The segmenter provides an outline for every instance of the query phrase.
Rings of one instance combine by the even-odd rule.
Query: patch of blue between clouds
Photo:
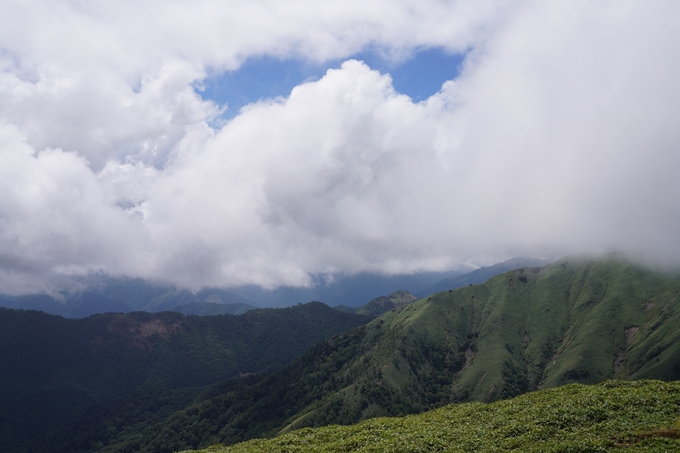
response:
[[[273,57],[265,56],[248,59],[238,70],[210,76],[204,80],[201,89],[196,89],[202,98],[228,107],[221,117],[221,121],[228,120],[236,116],[242,107],[259,100],[278,97],[287,97],[295,86],[308,81],[318,80],[331,68],[339,68],[342,62],[351,59],[362,60],[370,67],[384,74],[389,73],[393,80],[393,85],[396,91],[409,96],[415,102],[422,101],[439,91],[445,81],[455,79],[461,71],[464,54],[450,54],[440,48],[427,48],[413,53],[409,58],[399,61],[390,60],[373,51],[362,52],[349,57],[317,65],[298,59],[283,60]]]

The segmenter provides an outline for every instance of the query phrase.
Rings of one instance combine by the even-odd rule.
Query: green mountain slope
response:
[[[365,326],[334,337],[313,348],[307,354],[276,373],[218,385],[193,406],[131,439],[137,446],[154,445],[149,451],[233,442],[285,432],[302,427],[352,423],[375,416],[417,413],[451,402],[486,401],[509,398],[528,391],[578,382],[593,383],[612,378],[632,379],[653,378],[668,380],[680,379],[680,301],[680,277],[646,270],[614,254],[601,258],[571,257],[542,268],[525,268],[499,275],[483,284],[440,293],[390,311]],[[127,451],[121,445],[105,451]]]
[[[367,326],[367,351],[346,365],[344,373],[357,374],[351,385],[332,397],[328,405],[339,404],[348,413],[354,412],[379,383],[380,392],[390,395],[384,403],[377,401],[374,408],[362,408],[362,416],[381,415],[394,405],[405,404],[410,409],[420,410],[444,402],[475,400],[487,401],[514,396],[525,391],[577,382],[592,383],[611,378],[657,378],[669,380],[680,379],[680,303],[676,300],[680,289],[680,278],[647,271],[614,255],[602,259],[570,258],[545,267],[515,270],[491,279],[484,284],[437,294],[382,316]],[[307,424],[317,409],[312,409],[298,420]]]
[[[299,356],[313,344],[336,333],[363,324],[367,317],[339,312],[321,303],[310,303],[285,309],[252,310],[242,315],[199,317],[167,312],[158,314],[139,312],[127,314],[104,314],[82,319],[68,319],[39,312],[0,309],[0,451],[18,451],[27,441],[39,439],[42,434],[66,420],[80,408],[99,405],[137,393],[139,397],[132,404],[143,407],[149,398],[156,398],[158,389],[190,389],[209,385],[233,376],[279,368]],[[183,405],[174,400],[167,402],[174,411],[185,407],[199,391],[195,388],[190,399],[185,392],[178,394]],[[62,438],[74,433],[61,433]],[[48,446],[44,451],[56,451]]]
[[[270,440],[255,440],[229,447],[216,447],[200,451],[206,453],[342,452],[459,452],[485,451],[546,452],[664,452],[680,451],[680,382],[664,383],[657,381],[640,381],[636,382],[608,381],[598,385],[588,386],[577,384],[531,393],[509,400],[499,401],[491,404],[471,403],[449,406],[422,414],[400,418],[378,418],[352,426],[334,426],[296,431]]]

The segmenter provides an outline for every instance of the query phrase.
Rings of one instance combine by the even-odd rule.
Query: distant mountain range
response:
[[[317,276],[314,286],[307,288],[284,287],[272,290],[251,286],[238,287],[228,290],[212,288],[203,290],[196,293],[146,281],[142,279],[124,278],[115,278],[99,275],[84,277],[78,282],[83,289],[79,292],[66,292],[56,296],[37,294],[15,297],[0,295],[0,307],[37,310],[70,318],[82,318],[94,314],[111,312],[126,313],[137,311],[157,312],[170,311],[198,315],[241,314],[251,309],[261,307],[285,307],[316,300],[332,305],[343,305],[347,307],[360,307],[374,299],[399,290],[406,290],[421,298],[438,291],[451,289],[468,284],[481,283],[492,276],[519,267],[544,265],[548,261],[534,258],[514,258],[496,265],[478,269],[464,275],[436,272],[391,276],[364,273],[352,276],[338,277],[331,282]]]

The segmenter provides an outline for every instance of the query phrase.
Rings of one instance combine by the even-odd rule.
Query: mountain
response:
[[[113,445],[101,451],[125,451],[131,444],[157,451],[239,442],[247,439],[285,433],[302,427],[352,423],[379,416],[394,416],[422,412],[451,402],[488,401],[509,398],[530,391],[577,383],[596,383],[610,378],[680,380],[680,276],[645,269],[616,254],[598,258],[582,256],[570,257],[541,268],[522,268],[491,278],[483,284],[442,292],[387,312],[369,323],[326,340],[281,370],[217,384],[189,407],[127,439],[122,445]]]
[[[215,447],[195,453],[256,453],[293,451],[302,453],[363,451],[380,452],[418,452],[431,451],[468,452],[472,451],[573,452],[637,451],[663,453],[680,450],[680,422],[678,418],[677,403],[680,399],[680,382],[641,381],[635,382],[607,381],[597,385],[588,386],[576,384],[531,393],[508,400],[488,404],[472,403],[453,405],[421,414],[400,418],[384,418],[369,420],[355,426],[334,426],[296,431],[273,439],[260,439],[227,447]]]
[[[0,451],[18,451],[30,441],[38,441],[59,424],[82,411],[125,400],[136,411],[147,408],[139,414],[142,423],[160,407],[174,411],[186,407],[202,388],[227,378],[280,368],[321,340],[364,323],[371,318],[338,312],[321,303],[315,302],[289,308],[251,310],[239,316],[231,315],[200,317],[168,312],[153,314],[145,312],[96,315],[81,319],[68,319],[35,311],[0,309]],[[74,437],[75,433],[59,433],[61,439],[64,435]],[[51,447],[43,447],[42,451],[57,451]],[[116,426],[124,427],[119,417]],[[88,415],[87,424],[95,420]]]
[[[525,267],[541,267],[549,264],[552,260],[530,257],[515,257],[501,263],[486,267],[482,267],[466,274],[450,277],[439,281],[425,289],[415,292],[415,295],[420,298],[426,297],[437,292],[446,291],[459,288],[468,285],[474,285],[483,283],[490,278],[508,271]]]

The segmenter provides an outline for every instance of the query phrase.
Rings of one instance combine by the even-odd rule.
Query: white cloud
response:
[[[0,117],[20,128],[27,137],[30,144],[38,149],[54,147],[77,151],[88,159],[97,171],[110,159],[124,159],[131,156],[150,162],[164,162],[166,155],[184,134],[185,127],[212,118],[217,112],[215,106],[202,100],[191,87],[192,82],[204,76],[202,71],[183,61],[165,61],[156,70],[145,73],[138,86],[131,86],[118,74],[107,73],[64,75],[46,70],[35,75],[35,79],[23,79],[15,72],[5,72],[0,79]]]
[[[141,264],[133,262],[135,251],[142,242],[132,220],[126,217],[121,209],[107,203],[95,176],[83,158],[72,152],[64,152],[59,149],[47,149],[37,153],[25,140],[15,126],[5,125],[0,128],[0,280],[10,286],[26,286],[28,290],[43,288],[47,281],[62,281],[61,277],[99,269],[138,271]]]
[[[393,273],[446,268],[464,261],[501,259],[512,255],[639,249],[671,261],[680,259],[678,180],[680,133],[674,123],[680,115],[678,7],[672,2],[538,2],[516,3],[509,7],[502,2],[358,3],[279,2],[211,3],[191,4],[163,2],[92,4],[57,2],[36,3],[31,9],[6,4],[0,7],[1,26],[0,120],[0,284],[5,291],[37,290],[63,284],[63,276],[97,270],[166,280],[190,287],[252,283],[268,286],[307,284],[309,273],[375,271]],[[473,47],[462,75],[424,103],[416,104],[393,90],[390,79],[353,60],[319,80],[296,87],[290,97],[251,105],[217,131],[206,125],[219,112],[191,88],[211,67],[234,68],[247,56],[265,53],[322,60],[347,55],[369,44],[395,54],[420,46],[441,45],[455,51]]]

